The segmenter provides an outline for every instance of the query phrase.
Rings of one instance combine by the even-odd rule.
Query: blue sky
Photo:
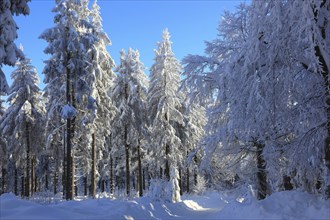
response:
[[[181,0],[181,1],[168,0],[160,1],[135,1],[105,0],[97,0],[100,6],[104,29],[112,41],[112,46],[108,47],[110,54],[117,65],[119,62],[119,52],[123,47],[126,51],[129,47],[140,50],[140,58],[147,68],[150,68],[153,62],[154,55],[154,51],[157,47],[157,42],[161,40],[162,30],[167,27],[171,35],[172,47],[176,57],[180,60],[185,56],[189,54],[204,54],[204,40],[213,40],[217,34],[217,28],[222,14],[224,10],[234,10],[237,5],[245,0],[224,0],[210,1],[206,0],[194,1]],[[46,42],[38,38],[42,32],[46,29],[54,26],[53,19],[54,15],[51,11],[55,5],[55,0],[33,0],[29,3],[30,9],[30,15],[15,17],[16,22],[19,26],[17,44],[23,43],[24,51],[28,58],[32,59],[32,64],[36,67],[42,82],[43,79],[42,72],[44,66],[43,61],[47,60],[47,56],[42,52],[46,46]],[[13,69],[5,66],[3,69],[7,77],[8,83],[11,84],[10,74]],[[40,88],[44,88],[44,84],[41,84]],[[148,75],[149,70],[145,71]]]

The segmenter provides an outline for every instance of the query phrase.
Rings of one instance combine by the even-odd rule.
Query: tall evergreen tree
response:
[[[167,29],[163,30],[162,42],[158,43],[158,49],[155,50],[156,56],[150,71],[150,85],[148,93],[148,106],[150,129],[152,138],[151,149],[152,156],[154,159],[154,171],[160,170],[160,174],[155,177],[160,178],[164,178],[166,181],[171,182],[170,191],[171,189],[171,198],[166,198],[174,201],[179,201],[180,199],[178,180],[178,164],[182,159],[182,152],[180,151],[181,143],[176,130],[177,124],[183,124],[183,116],[180,111],[181,107],[181,102],[178,96],[178,91],[180,80],[180,75],[181,67],[178,61],[175,57],[171,47],[170,35]]]
[[[66,199],[72,199],[74,191],[74,172],[75,168],[74,161],[74,149],[76,145],[75,133],[79,134],[76,130],[76,124],[81,122],[84,118],[81,112],[87,107],[83,105],[87,99],[89,101],[95,100],[90,96],[91,92],[91,87],[86,80],[90,64],[87,53],[98,39],[88,30],[94,29],[88,19],[87,1],[61,0],[56,0],[56,6],[53,11],[56,13],[54,21],[56,26],[45,31],[40,37],[49,43],[44,52],[53,56],[47,62],[45,69],[46,79],[49,83],[50,94],[52,89],[62,95],[62,97],[55,96],[50,107],[52,112],[60,102],[61,112],[61,116],[66,122]]]
[[[81,155],[85,158],[91,158],[91,163],[87,162],[91,172],[91,193],[92,197],[96,197],[96,185],[98,177],[100,176],[99,171],[100,171],[103,179],[108,172],[109,162],[110,159],[108,155],[109,149],[106,147],[110,147],[106,141],[106,137],[110,136],[111,130],[111,123],[113,118],[116,113],[116,109],[110,97],[110,93],[115,75],[112,69],[113,69],[115,65],[114,62],[106,48],[107,46],[111,45],[111,41],[103,29],[102,24],[102,19],[100,15],[100,8],[97,3],[97,1],[94,1],[92,8],[89,14],[91,19],[91,24],[93,25],[93,29],[89,30],[98,40],[93,47],[90,48],[87,52],[87,56],[91,64],[88,69],[89,73],[87,76],[86,81],[91,88],[89,97],[91,98],[87,102],[88,109],[93,114],[90,114],[87,120],[88,125],[86,131],[90,141],[86,144],[91,146],[90,150],[84,152],[91,152],[91,155]],[[86,135],[81,137],[86,139]],[[83,146],[81,147],[85,148],[87,147]]]
[[[1,16],[0,23],[1,34],[0,43],[0,97],[3,93],[7,93],[8,87],[5,76],[1,68],[3,64],[6,65],[14,66],[18,57],[20,57],[23,55],[20,51],[15,45],[14,41],[17,37],[17,30],[18,28],[13,18],[14,14],[18,15],[21,14],[26,15],[30,12],[29,8],[27,4],[30,0],[5,0],[0,2],[0,18]]]
[[[31,61],[29,59],[22,57],[20,61],[17,62],[17,69],[12,73],[13,85],[10,87],[8,101],[11,104],[0,121],[0,127],[3,135],[6,136],[10,152],[15,159],[17,166],[22,166],[23,162],[25,162],[25,167],[26,171],[25,176],[26,177],[25,196],[28,197],[31,195],[31,184],[34,180],[31,175],[31,171],[33,171],[33,167],[31,167],[31,163],[42,147],[43,133],[43,116],[45,112],[44,107],[40,99],[41,93],[37,84],[39,83],[39,78],[35,68],[31,65]]]
[[[143,64],[139,60],[139,52],[129,49],[126,55],[122,49],[121,54],[121,62],[116,70],[119,74],[115,82],[113,93],[113,98],[115,101],[119,114],[114,120],[114,124],[116,128],[114,132],[115,136],[117,136],[116,140],[117,146],[116,152],[125,154],[126,190],[127,195],[130,195],[131,185],[130,187],[131,179],[131,170],[133,158],[132,157],[134,151],[137,151],[140,157],[141,157],[141,146],[140,145],[144,135],[145,124],[143,121],[143,115],[145,112],[146,86],[146,77],[143,70],[144,70]],[[141,160],[139,163],[139,172],[142,176]],[[139,192],[142,193],[141,187]]]

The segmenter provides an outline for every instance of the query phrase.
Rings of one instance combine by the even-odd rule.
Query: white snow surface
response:
[[[99,195],[98,199],[87,199],[81,198],[74,201],[59,201],[46,204],[45,200],[31,201],[21,199],[10,193],[4,194],[0,197],[0,219],[87,219],[330,219],[330,201],[323,200],[307,193],[298,191],[288,191],[275,193],[262,201],[258,201],[248,194],[237,195],[226,193],[212,192],[208,191],[203,195],[186,195],[182,196],[182,202],[172,203],[166,202],[154,201],[148,196],[140,198],[126,199],[116,199],[110,198],[104,195]]]

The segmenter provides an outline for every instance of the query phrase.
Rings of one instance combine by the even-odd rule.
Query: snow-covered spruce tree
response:
[[[0,97],[3,93],[7,93],[8,87],[5,76],[1,68],[3,64],[6,65],[14,66],[16,62],[17,58],[22,56],[19,49],[15,45],[14,41],[17,37],[17,30],[18,28],[13,18],[13,15],[17,15],[21,14],[25,15],[29,14],[30,10],[27,4],[30,0],[4,0],[0,2],[0,27],[1,31],[0,48]]]
[[[76,145],[75,134],[79,134],[76,128],[76,123],[80,123],[83,118],[81,112],[87,106],[83,106],[84,100],[94,100],[88,96],[91,94],[91,87],[86,80],[90,63],[87,55],[88,50],[94,45],[97,39],[88,29],[94,29],[88,19],[87,1],[63,0],[56,0],[56,6],[53,10],[56,14],[54,19],[55,27],[46,30],[40,37],[49,43],[44,52],[50,54],[51,58],[47,61],[44,73],[49,84],[49,92],[56,91],[64,96],[53,97],[61,99],[54,100],[48,99],[53,103],[50,105],[51,111],[61,111],[60,115],[66,122],[66,168],[66,179],[65,183],[66,187],[66,199],[72,199],[74,190],[74,172],[75,168],[74,161],[74,149]],[[57,108],[60,103],[60,109]]]
[[[133,71],[132,71],[130,80],[131,82],[131,90],[129,102],[132,107],[132,110],[134,114],[134,118],[133,125],[137,136],[133,142],[134,150],[133,155],[132,155],[137,162],[137,175],[138,183],[137,189],[139,192],[139,197],[143,196],[143,165],[142,161],[144,153],[146,150],[146,146],[147,140],[145,138],[149,136],[149,132],[147,126],[147,103],[146,105],[147,97],[148,81],[147,77],[145,73],[145,69],[144,65],[140,60],[140,55],[138,50],[133,51],[132,57],[133,63],[132,67]]]
[[[110,135],[111,129],[111,122],[116,112],[115,106],[113,105],[109,93],[111,89],[115,75],[112,70],[115,66],[114,62],[106,48],[111,42],[109,38],[102,28],[102,19],[100,15],[100,9],[96,1],[95,1],[89,14],[94,29],[88,30],[99,39],[91,49],[87,51],[89,62],[93,65],[90,65],[88,70],[89,74],[87,75],[86,82],[91,86],[90,97],[94,98],[87,101],[88,109],[95,112],[87,118],[88,125],[86,126],[87,135],[90,135],[91,142],[86,143],[92,145],[88,152],[92,154],[80,155],[84,158],[90,158],[92,162],[87,164],[91,172],[91,196],[96,197],[96,183],[99,175],[103,180],[103,185],[107,174],[109,173],[109,153],[108,144],[105,139]],[[86,136],[81,138],[86,139]]]
[[[25,193],[25,197],[30,197],[31,193],[31,184],[35,179],[30,177],[33,170],[33,165],[31,166],[42,146],[43,142],[43,116],[45,112],[43,104],[40,101],[41,92],[37,84],[39,83],[39,78],[35,68],[31,65],[31,61],[23,56],[16,64],[17,68],[11,75],[13,83],[9,90],[9,94],[8,101],[10,105],[6,112],[0,120],[0,126],[2,133],[6,138],[8,146],[8,149],[16,161],[16,167],[21,167],[25,161],[25,167],[26,171],[25,175],[26,179]]]
[[[139,52],[129,49],[126,55],[123,49],[121,52],[121,62],[116,70],[119,74],[114,83],[113,95],[113,99],[115,102],[118,110],[118,114],[114,120],[114,125],[115,129],[114,131],[116,146],[114,150],[118,154],[125,155],[120,158],[125,158],[126,188],[126,192],[129,197],[131,189],[130,182],[131,184],[131,170],[133,158],[132,157],[134,152],[137,152],[139,179],[139,189],[140,197],[142,194],[142,176],[141,145],[146,132],[145,107],[147,82],[143,64],[139,60]]]
[[[153,167],[153,178],[159,179],[163,179],[170,184],[170,198],[164,198],[175,202],[180,200],[178,195],[179,191],[178,180],[178,165],[179,161],[182,161],[182,152],[180,151],[181,143],[176,130],[178,124],[183,124],[183,116],[180,111],[181,107],[181,102],[178,96],[178,89],[180,81],[180,76],[181,66],[172,51],[169,32],[166,28],[163,32],[162,42],[158,43],[158,50],[155,50],[156,56],[150,71],[150,84],[148,92],[148,105],[149,123],[152,140],[150,148],[153,160],[151,161],[149,166]]]

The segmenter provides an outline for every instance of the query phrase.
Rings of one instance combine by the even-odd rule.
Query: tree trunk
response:
[[[101,192],[103,193],[105,190],[105,180],[102,179],[101,182]]]
[[[263,154],[264,144],[259,143],[255,143],[255,145],[257,149],[256,153],[257,155],[257,169],[258,167],[257,176],[257,183],[258,187],[257,198],[260,200],[265,199],[268,193],[268,188],[266,170],[266,162],[263,157],[262,152]]]
[[[15,170],[14,173],[15,171],[14,176],[15,176],[14,183],[14,193],[17,197],[18,193],[18,171],[16,167],[15,166]]]
[[[138,184],[139,196],[142,197],[143,195],[143,189],[142,178],[143,180],[142,173],[142,169],[141,154],[140,140],[139,139],[138,152]]]
[[[128,142],[127,137],[128,139],[127,135],[128,137],[127,125],[125,125],[124,135],[125,147],[126,163],[126,190],[127,196],[130,196],[130,164],[129,149],[129,145],[127,144]]]
[[[168,159],[168,157],[170,153],[170,148],[168,144],[166,144],[165,154],[166,156],[165,155],[166,159],[165,170],[164,169],[165,175],[165,177],[168,182],[170,179],[170,165]]]
[[[194,172],[194,184],[196,187],[197,183],[197,172],[195,167]],[[197,157],[195,154],[194,158],[195,166],[197,166]]]
[[[87,177],[85,176],[83,180],[84,180],[84,196],[87,196],[87,192],[88,194],[87,190],[88,186],[87,188]]]
[[[47,178],[49,178],[48,174],[49,170],[48,172],[48,166],[47,166],[45,178],[45,188],[47,192],[49,189],[49,179]]]
[[[182,171],[180,167],[179,169],[179,178],[178,183],[179,181],[180,195],[182,195],[183,194],[182,189],[183,188],[182,185]]]
[[[96,154],[95,137],[95,133],[93,133],[92,136],[92,168],[91,185],[91,195],[94,199],[96,196]]]
[[[30,192],[32,197],[33,193],[34,195],[35,189],[35,171],[34,167],[35,165],[34,156],[31,156],[31,192]]]
[[[71,187],[73,196],[77,196],[77,191],[78,191],[75,180],[75,166],[74,153],[74,149],[72,149],[72,174],[71,179],[72,177],[72,183]]]
[[[25,186],[24,179],[24,175],[22,175],[21,178],[21,197],[23,198],[25,194],[25,193],[24,184]]]
[[[25,197],[29,198],[30,196],[30,177],[30,148],[29,129],[29,125],[27,122],[25,127],[26,141],[26,180],[25,193]]]
[[[54,174],[54,184],[53,182],[54,186],[54,195],[58,194],[57,193],[57,188],[58,180],[57,175],[57,171],[55,171]]]
[[[292,190],[293,188],[293,187],[291,183],[291,178],[289,176],[285,175],[283,177],[283,184],[284,190]]]
[[[66,200],[72,200],[73,198],[73,193],[72,186],[73,182],[72,175],[72,140],[71,138],[73,137],[72,130],[72,125],[71,119],[68,118],[67,121],[67,144],[66,163],[66,184],[65,182],[66,188]]]
[[[146,188],[145,174],[145,169],[143,169],[143,177],[142,175],[143,179],[143,190],[147,189]]]
[[[187,172],[186,176],[187,180],[186,183],[187,193],[191,192],[190,191],[190,176],[189,167],[187,167],[186,174]]]
[[[63,160],[62,165],[63,169],[62,176],[62,187],[63,191],[62,189],[63,199],[67,198],[66,197],[66,175],[67,177],[66,172],[67,169],[66,164],[66,159],[67,161],[66,152],[66,144],[67,146],[66,137],[66,129],[64,125],[63,127]],[[54,178],[55,178],[56,173],[56,169],[55,171]],[[57,167],[56,168],[57,170]]]
[[[2,181],[1,188],[2,186],[1,190],[1,194],[5,193],[5,182],[6,174],[6,170],[3,166],[2,171]]]
[[[114,183],[113,168],[113,159],[111,155],[110,156],[110,193],[113,194],[114,192]]]
[[[34,182],[35,180],[34,187],[34,193],[38,191],[38,186],[39,188],[38,183],[38,179],[36,173],[35,175]]]
[[[73,146],[75,127],[75,116],[67,118],[67,119],[66,125],[67,123],[67,128],[66,133],[67,131],[66,140],[67,147],[66,164],[66,200],[72,200],[75,191],[74,184],[74,155]],[[66,68],[66,103],[74,108],[76,107],[75,92],[75,73],[70,70],[67,65],[72,56],[68,50],[66,55],[67,55],[64,59],[64,65]],[[69,31],[67,26],[65,32],[68,33]]]

